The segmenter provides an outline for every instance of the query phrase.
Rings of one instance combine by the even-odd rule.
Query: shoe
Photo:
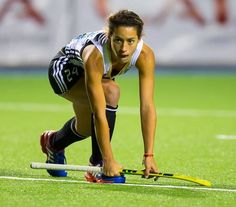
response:
[[[100,182],[100,181],[102,177],[102,172],[88,172],[90,171],[86,172],[84,176],[85,176],[85,179],[89,182]],[[93,164],[90,162],[89,161],[89,166],[102,167],[103,163],[102,161],[98,162],[97,164]]]
[[[111,177],[109,176],[104,175],[102,172],[87,172],[85,175],[85,177],[86,181],[96,183],[125,183],[126,177],[124,175]],[[90,166],[102,167],[102,161],[100,161],[100,162],[94,165],[91,163],[89,163],[89,167]]]
[[[50,146],[50,140],[56,132],[51,130],[50,131],[46,131],[41,135],[40,140],[41,148],[43,152],[44,153],[48,156],[47,157],[46,163],[59,164],[66,164],[65,152],[64,149],[59,151],[57,151]],[[64,170],[47,170],[47,171],[51,176],[58,177],[65,177],[67,176],[67,172]]]

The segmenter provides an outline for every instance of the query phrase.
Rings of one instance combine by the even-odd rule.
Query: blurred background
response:
[[[155,50],[158,66],[210,66],[220,66],[223,70],[227,67],[234,68],[236,64],[236,0],[135,0],[130,1],[124,0],[59,0],[55,1],[51,0],[0,0],[0,68],[8,70],[15,68],[27,68],[31,70],[34,68],[41,67],[46,69],[50,60],[57,52],[62,47],[78,34],[90,31],[103,29],[105,25],[107,15],[120,9],[128,8],[138,13],[145,20],[144,36],[144,40]]]

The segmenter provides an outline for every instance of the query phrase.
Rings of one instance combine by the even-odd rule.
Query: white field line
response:
[[[0,110],[13,111],[21,111],[38,112],[64,112],[71,111],[71,109],[70,105],[49,104],[29,103],[26,103],[22,102],[18,103],[16,102],[4,102],[0,103]]]
[[[0,110],[5,111],[9,111],[42,112],[68,112],[72,111],[71,106],[70,104],[66,105],[54,104],[45,104],[22,102],[19,103],[15,102],[0,102]],[[199,117],[203,117],[207,116],[214,117],[228,117],[235,118],[236,116],[236,111],[234,110],[211,110],[193,109],[189,109],[167,108],[157,108],[157,111],[158,115],[165,116],[178,116]],[[139,107],[119,107],[118,112],[119,114],[138,115],[139,115]]]
[[[222,140],[236,140],[236,135],[226,135],[220,134],[222,135],[216,135],[216,138]]]
[[[115,183],[117,184],[112,184],[113,185],[125,186],[144,187],[160,188],[177,189],[193,190],[200,191],[208,191],[225,192],[231,192],[236,193],[236,189],[215,188],[197,187],[180,186],[164,185],[141,184],[127,183],[123,184]],[[85,181],[71,180],[59,179],[55,179],[37,178],[31,178],[27,177],[23,178],[24,177],[3,176],[0,176],[0,179],[16,180],[29,181],[37,181],[56,182],[60,182],[71,183],[75,183],[92,184]],[[108,184],[108,185],[112,185],[110,184]]]

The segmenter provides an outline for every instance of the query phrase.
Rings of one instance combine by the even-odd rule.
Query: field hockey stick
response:
[[[189,176],[177,174],[163,173],[149,173],[149,176],[152,177],[157,178],[161,177],[165,178],[169,178],[183,180],[195,183],[201,185],[209,187],[213,186],[212,185],[210,181],[205,180],[197,178],[196,178]],[[139,170],[123,169],[121,172],[121,173],[126,174],[135,175],[139,175],[144,176],[144,171]]]
[[[77,171],[81,171],[98,172],[102,172],[102,167],[89,166],[73,165],[56,164],[40,163],[36,162],[32,162],[29,166],[33,169],[38,169],[57,170]],[[149,176],[157,178],[161,177],[166,178],[170,178],[188,181],[191,182],[201,185],[209,187],[212,185],[210,181],[200,179],[189,176],[183,175],[174,174],[164,173],[149,173]],[[140,170],[124,169],[119,172],[122,174],[131,175],[135,175],[144,176],[144,171]]]

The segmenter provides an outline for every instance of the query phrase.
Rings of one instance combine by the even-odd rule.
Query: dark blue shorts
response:
[[[73,55],[67,55],[61,51],[57,53],[57,54],[51,61],[49,66],[48,75],[51,86],[56,94],[62,94],[66,92],[71,89],[71,88],[81,77],[85,77],[84,76],[83,62],[82,59],[77,56]]]

